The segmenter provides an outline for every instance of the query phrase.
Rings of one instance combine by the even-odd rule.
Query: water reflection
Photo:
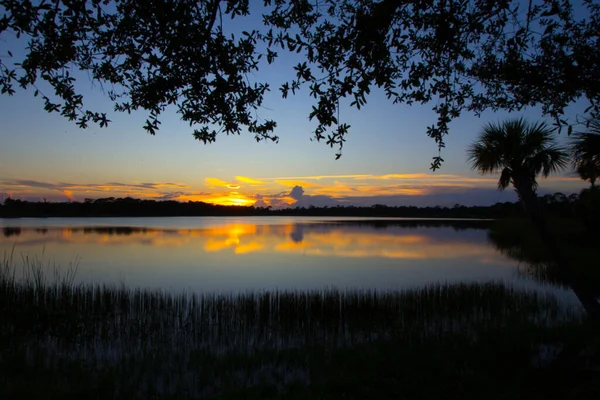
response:
[[[91,220],[89,224],[79,221],[71,226],[60,226],[72,221],[24,221],[19,228],[5,228],[0,240],[0,253],[9,254],[13,251],[31,257],[41,255],[53,264],[67,266],[77,258],[81,260],[76,280],[83,282],[126,284],[135,287],[159,288],[171,291],[210,291],[223,292],[271,289],[320,289],[326,287],[379,289],[383,290],[416,287],[436,282],[477,282],[502,281],[531,287],[532,282],[516,275],[516,262],[501,254],[488,240],[486,221],[333,221],[266,219],[165,219],[150,221],[146,226],[140,221],[120,221],[122,225],[110,226],[107,221]]]
[[[81,244],[124,246],[134,246],[171,247],[192,246],[208,253],[225,252],[241,255],[252,253],[293,253],[305,255],[362,258],[375,257],[409,259],[458,258],[468,256],[480,256],[482,263],[496,252],[482,240],[476,241],[468,236],[452,234],[452,229],[429,229],[413,225],[411,230],[401,226],[332,223],[328,224],[301,224],[263,225],[248,223],[230,223],[218,227],[201,229],[182,229],[178,230],[128,227],[34,228],[4,228],[5,244],[9,242],[22,249],[30,246],[66,244],[74,246]]]
[[[21,233],[21,228],[17,227],[7,227],[3,228],[3,233],[4,237],[9,238],[12,236],[19,236]]]
[[[560,286],[566,288],[570,287],[569,282],[559,269],[536,233],[512,231],[506,231],[502,229],[491,229],[488,233],[488,239],[503,255],[519,263],[518,273],[541,282]],[[585,241],[591,239],[583,237],[579,240],[571,240],[566,243],[561,242],[562,251],[567,257],[572,272],[581,280],[596,297],[600,297],[600,275],[598,271],[595,247]]]

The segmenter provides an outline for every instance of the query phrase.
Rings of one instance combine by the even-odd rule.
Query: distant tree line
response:
[[[509,218],[526,216],[519,202],[505,202],[487,206],[465,206],[457,204],[451,207],[434,206],[430,207],[402,206],[389,206],[378,204],[372,206],[294,207],[283,209],[274,209],[270,207],[232,206],[217,205],[201,202],[158,201],[144,199],[108,197],[110,198],[87,199],[83,202],[72,201],[68,202],[35,202],[9,198],[0,206],[0,218],[27,217],[126,217],[159,216],[323,216],[344,217],[348,216],[367,217],[443,218]],[[548,214],[563,217],[571,217],[581,214],[583,205],[579,195],[575,194],[568,196],[562,193],[539,197]]]

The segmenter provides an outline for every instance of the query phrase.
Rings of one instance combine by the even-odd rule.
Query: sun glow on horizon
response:
[[[0,180],[0,195],[7,197],[38,201],[45,199],[52,201],[64,201],[66,196],[70,201],[81,201],[87,198],[128,197],[158,201],[163,200],[202,202],[225,206],[247,206],[283,208],[295,205],[303,207],[318,206],[386,204],[390,205],[407,204],[418,205],[419,198],[436,198],[440,195],[459,195],[468,200],[470,191],[483,189],[496,193],[497,177],[468,176],[451,174],[416,173],[410,174],[395,173],[378,175],[333,175],[294,177],[256,178],[245,176],[237,176],[233,179],[206,177],[194,184],[166,182],[120,182],[72,183],[41,181],[26,179]],[[554,185],[554,191],[569,192],[578,192],[585,183],[577,177],[556,176],[543,180]],[[499,196],[489,195],[492,200]],[[457,200],[448,205],[461,203]]]
[[[231,206],[252,206],[257,200],[256,198],[243,195],[239,193],[235,194],[229,193],[203,193],[201,194],[193,194],[189,195],[185,194],[174,198],[174,200],[186,202],[190,201],[195,202],[204,202],[216,205]]]

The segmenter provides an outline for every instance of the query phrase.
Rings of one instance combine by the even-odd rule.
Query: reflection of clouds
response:
[[[254,241],[251,242],[246,244],[240,244],[235,247],[235,253],[238,254],[244,254],[258,251],[263,249],[264,248],[264,244]]]
[[[439,233],[440,229],[414,229],[400,228],[382,229],[372,226],[347,226],[343,224],[300,224],[260,225],[245,223],[235,223],[206,229],[192,229],[172,230],[137,228],[51,228],[44,230],[23,228],[20,235],[12,237],[5,242],[11,246],[15,244],[20,247],[61,243],[72,245],[85,244],[120,246],[146,246],[165,247],[192,246],[206,252],[232,252],[236,254],[263,253],[279,253],[360,258],[375,257],[405,259],[447,259],[465,257],[478,257],[484,262],[498,258],[495,250],[484,241],[474,242],[468,232],[452,231],[451,239],[446,235]],[[72,251],[78,252],[75,246]]]
[[[299,225],[295,225],[293,230],[290,234],[290,237],[294,243],[299,243],[303,241],[303,225],[297,224]]]
[[[277,251],[314,255],[359,258],[376,257],[406,259],[444,259],[480,256],[491,256],[495,251],[485,244],[477,244],[469,242],[462,243],[458,242],[448,243],[435,241],[431,238],[423,235],[393,235],[377,233],[367,234],[344,232],[331,232],[327,234],[306,234],[305,239],[300,243],[293,242],[281,243],[277,246]]]

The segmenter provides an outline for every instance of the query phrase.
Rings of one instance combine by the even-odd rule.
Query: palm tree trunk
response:
[[[542,241],[547,248],[564,280],[569,283],[569,285],[585,309],[590,319],[600,322],[600,304],[593,290],[574,274],[568,260],[560,249],[559,244],[553,234],[549,231],[543,211],[531,186],[528,182],[520,182],[516,179],[514,183],[521,202],[535,227],[540,235]]]

